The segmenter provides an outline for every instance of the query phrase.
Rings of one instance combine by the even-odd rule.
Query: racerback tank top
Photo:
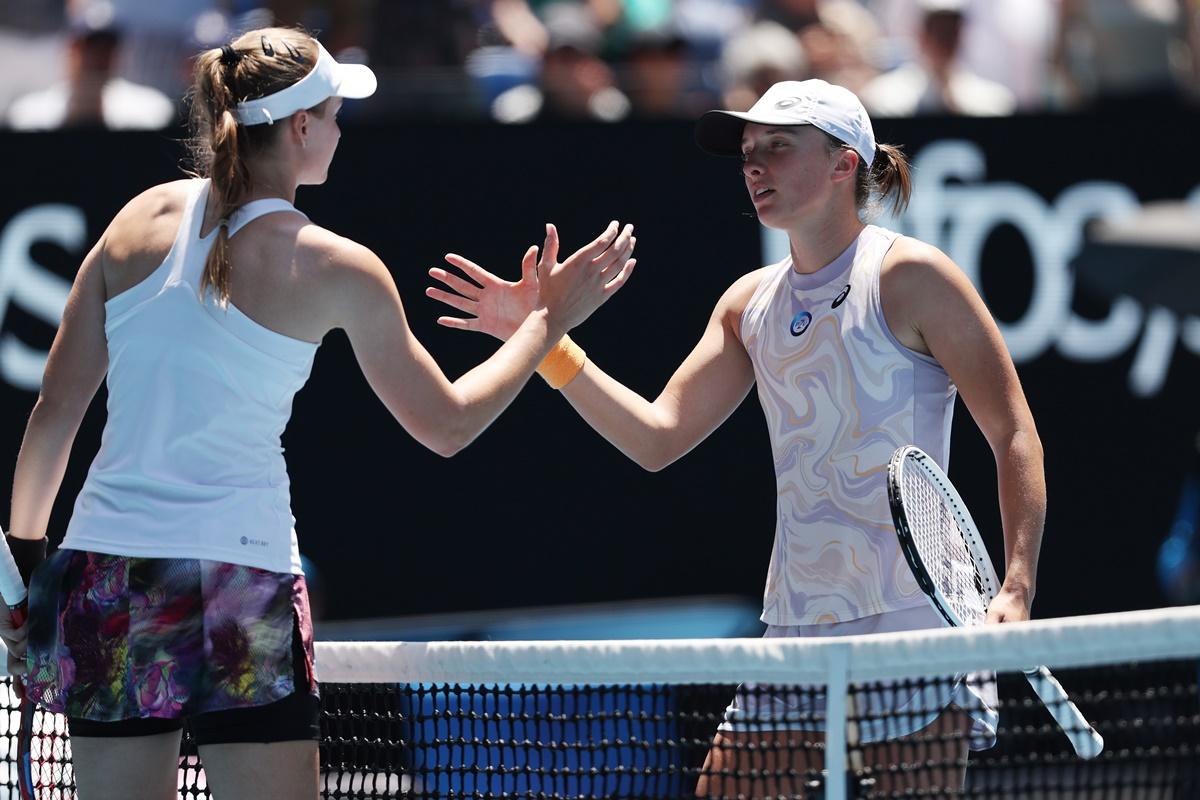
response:
[[[291,413],[293,396],[306,383],[318,344],[294,339],[259,325],[231,304],[221,309],[210,292],[202,298],[199,291],[204,262],[217,233],[200,234],[210,183],[206,180],[192,181],[177,237],[163,263],[141,282],[106,302],[108,416],[99,449],[74,506],[63,547],[127,556],[208,559],[297,574],[301,572],[281,437]],[[298,211],[284,199],[265,199],[246,204],[229,218],[229,237],[263,214]]]

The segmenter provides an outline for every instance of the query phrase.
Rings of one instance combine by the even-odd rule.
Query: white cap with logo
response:
[[[818,79],[801,81],[786,81],[773,84],[747,112],[718,110],[705,113],[698,122],[695,131],[696,143],[705,151],[718,155],[731,156],[740,155],[743,129],[746,123],[783,126],[812,125],[852,147],[869,167],[873,163],[876,152],[876,144],[871,123],[864,106],[854,93],[843,87]]]
[[[359,64],[341,64],[317,41],[318,59],[312,70],[297,82],[275,93],[259,98],[238,103],[235,112],[236,117],[242,125],[272,124],[299,111],[312,108],[331,96],[356,99],[368,97],[375,92],[377,85],[376,77],[369,67]]]

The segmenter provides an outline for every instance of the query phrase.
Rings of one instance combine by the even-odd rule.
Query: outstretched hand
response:
[[[438,267],[429,269],[429,275],[447,287],[450,291],[435,287],[426,288],[426,296],[471,315],[467,318],[444,316],[438,317],[437,324],[456,329],[486,333],[502,340],[507,340],[521,323],[538,304],[539,291],[537,275],[538,247],[534,245],[528,248],[522,260],[520,280],[514,282],[504,280],[465,257],[452,253],[445,256],[446,261],[463,272],[471,281]]]
[[[446,262],[462,271],[470,280],[436,267],[429,270],[429,275],[447,288],[428,287],[427,296],[473,316],[466,318],[443,316],[436,321],[441,325],[461,330],[480,331],[506,341],[534,309],[545,307],[567,330],[581,322],[625,284],[636,263],[630,256],[636,243],[631,224],[621,230],[615,220],[592,242],[575,252],[564,263],[557,263],[559,239],[556,227],[549,223],[543,248],[531,245],[522,259],[520,280],[506,281],[468,259],[456,254],[447,254]]]

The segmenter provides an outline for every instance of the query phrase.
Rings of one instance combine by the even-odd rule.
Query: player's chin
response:
[[[788,226],[786,220],[775,210],[768,206],[756,208],[757,217],[762,225],[768,228],[779,230],[787,230]]]
[[[302,177],[298,184],[303,185],[309,185],[314,186],[324,184],[328,178],[328,167],[320,172]]]

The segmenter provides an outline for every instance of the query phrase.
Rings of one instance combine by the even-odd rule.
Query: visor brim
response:
[[[359,64],[344,64],[338,63],[334,65],[333,80],[334,96],[352,99],[361,99],[373,95],[377,87],[377,79],[374,73],[368,66]]]

